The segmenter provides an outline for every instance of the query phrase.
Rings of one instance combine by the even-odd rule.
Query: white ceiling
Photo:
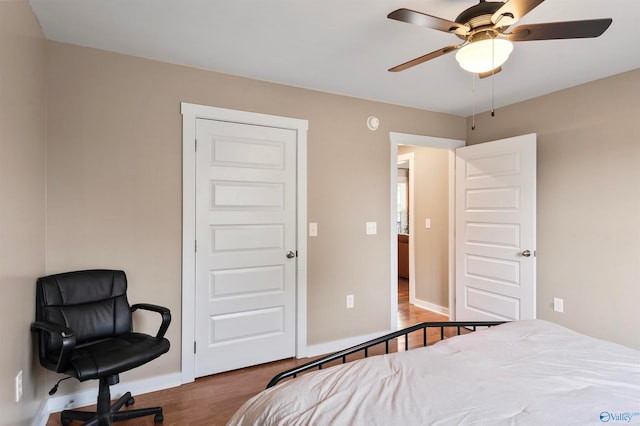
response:
[[[47,39],[294,86],[464,116],[473,114],[473,77],[458,67],[454,54],[449,54],[402,72],[390,73],[386,69],[458,41],[455,35],[388,19],[387,13],[402,7],[452,20],[463,10],[478,3],[474,0],[94,0],[29,0]],[[537,23],[612,17],[613,24],[601,37],[593,39],[539,41],[515,43],[513,54],[496,77],[476,81],[475,112],[490,110],[494,91],[495,108],[640,67],[640,51],[637,27],[640,16],[640,0],[546,0],[518,23]]]

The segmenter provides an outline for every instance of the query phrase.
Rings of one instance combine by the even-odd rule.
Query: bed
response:
[[[506,323],[446,339],[427,347],[373,356],[305,374],[268,388],[246,402],[229,421],[228,425],[537,425],[640,424],[640,351],[580,334],[542,319]],[[273,379],[298,375],[300,370]]]

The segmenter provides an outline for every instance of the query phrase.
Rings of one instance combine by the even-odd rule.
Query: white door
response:
[[[196,377],[295,356],[296,240],[296,130],[201,119],[196,121],[196,268],[195,337],[196,341],[195,372]]]
[[[456,154],[456,320],[515,320],[536,318],[535,246],[536,178],[536,134],[530,134],[517,137],[459,148]]]

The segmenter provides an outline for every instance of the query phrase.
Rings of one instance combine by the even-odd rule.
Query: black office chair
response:
[[[126,294],[127,280],[124,272],[116,270],[87,270],[59,274],[42,277],[37,280],[36,299],[36,320],[31,326],[31,330],[38,333],[40,363],[45,368],[74,377],[80,381],[99,379],[99,391],[97,399],[97,412],[64,410],[61,415],[61,423],[66,426],[74,420],[86,421],[86,425],[110,425],[114,422],[143,416],[154,415],[154,423],[163,422],[162,408],[158,407],[119,411],[123,405],[127,407],[135,402],[129,391],[111,406],[110,386],[119,383],[119,374],[144,364],[167,352],[171,343],[164,337],[171,320],[170,311],[164,307],[148,304],[129,305]],[[162,322],[156,337],[132,331],[132,312],[138,309],[149,310],[161,314]]]

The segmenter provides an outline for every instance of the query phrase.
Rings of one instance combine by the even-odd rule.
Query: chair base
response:
[[[118,383],[118,376],[109,376],[111,377],[100,378],[99,392],[97,400],[97,411],[93,412],[70,410],[64,410],[61,414],[61,421],[62,425],[68,425],[75,420],[84,421],[83,426],[108,426],[116,422],[141,417],[154,415],[154,423],[159,423],[163,422],[162,408],[158,407],[142,408],[133,410],[119,411],[123,406],[128,407],[136,402],[129,391],[123,395],[112,405],[110,401],[110,384]]]

